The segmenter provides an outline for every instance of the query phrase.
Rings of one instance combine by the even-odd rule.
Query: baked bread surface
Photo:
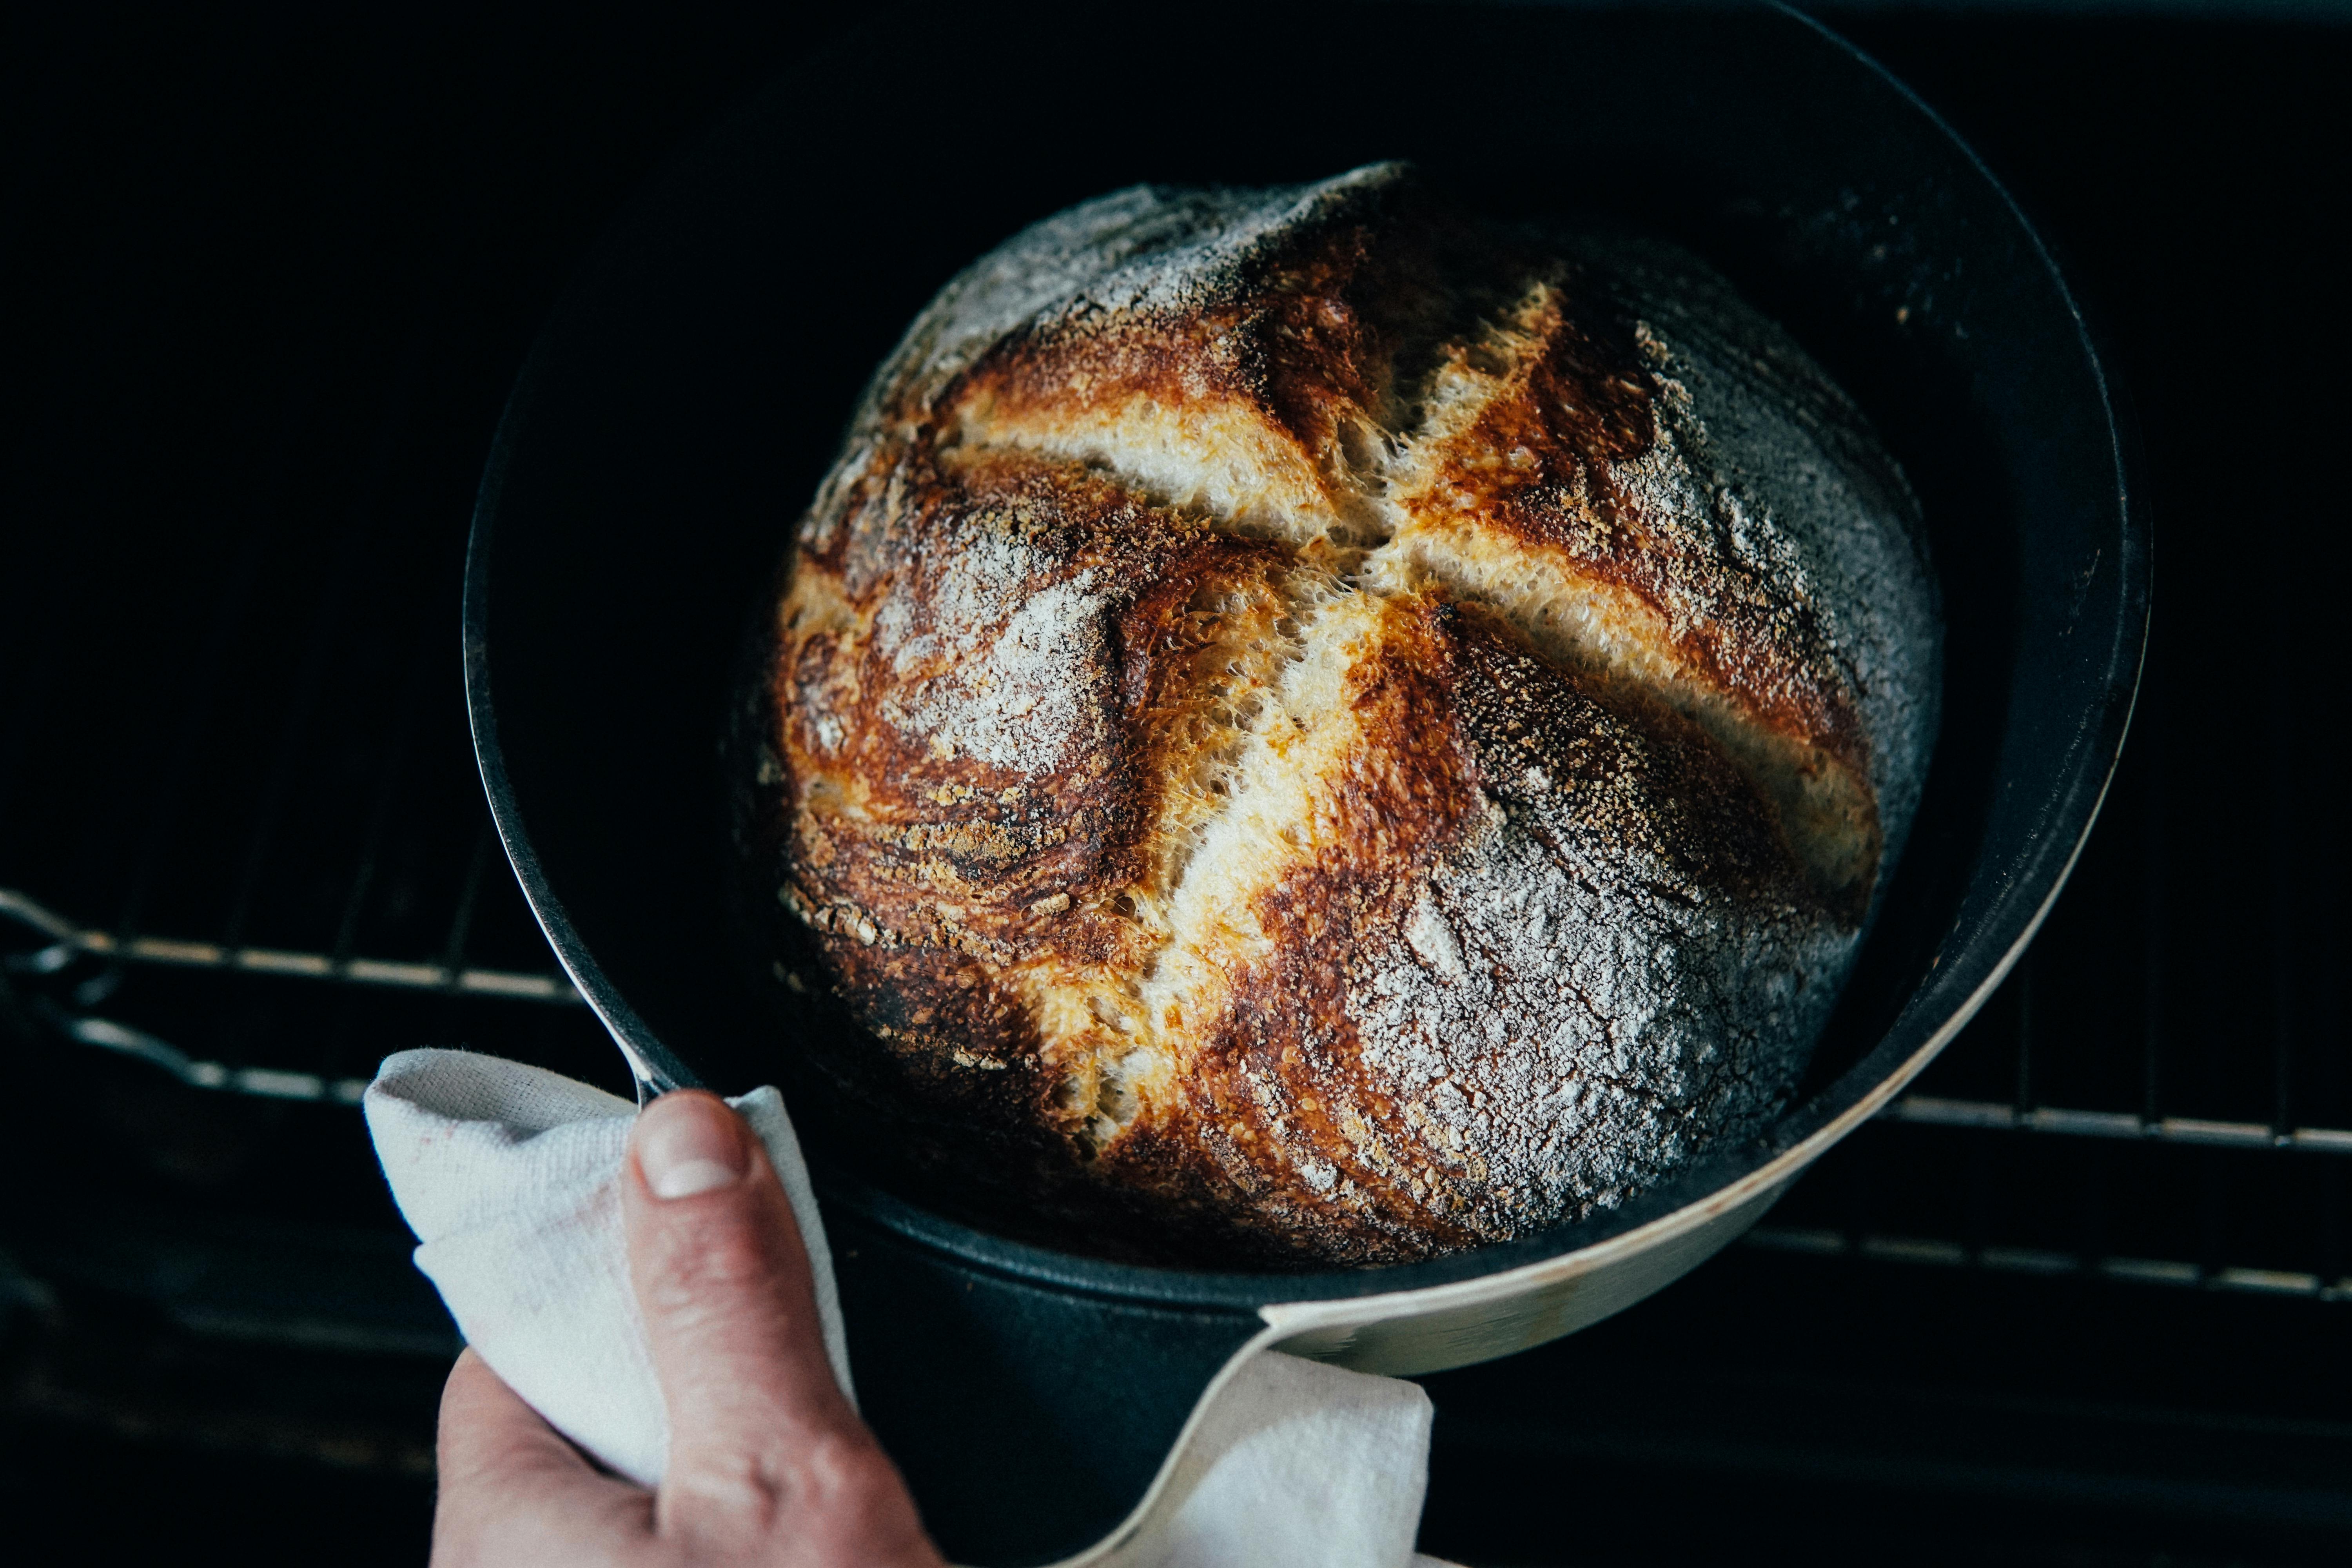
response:
[[[773,632],[761,774],[774,827],[774,895],[807,933],[816,972],[871,1037],[831,1071],[898,1116],[919,1152],[1133,1254],[1277,1262],[1400,1261],[1517,1236],[1621,1202],[1715,1141],[1752,1135],[1788,1097],[1834,998],[1916,803],[1932,732],[1938,655],[1934,596],[1909,492],[1848,401],[1792,343],[1691,258],[1649,242],[1540,236],[1447,216],[1391,163],[1278,191],[1126,190],[1022,233],[943,289],[875,378],[835,469],[802,525]]]

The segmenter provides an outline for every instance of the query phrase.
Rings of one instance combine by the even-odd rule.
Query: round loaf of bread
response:
[[[769,650],[760,778],[772,819],[765,884],[802,931],[789,981],[830,989],[863,1027],[862,1059],[827,1064],[940,1163],[1129,1254],[1263,1263],[1395,1262],[1518,1236],[1619,1203],[1716,1142],[1753,1135],[1790,1095],[1837,994],[1916,802],[1935,726],[1940,635],[1915,501],[1848,398],[1780,331],[1686,253],[1653,242],[1493,225],[1447,214],[1387,163],[1299,188],[1125,190],[1022,232],[947,286],[876,376],[836,468],[800,528]]]

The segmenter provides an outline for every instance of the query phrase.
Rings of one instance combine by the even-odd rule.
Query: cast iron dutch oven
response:
[[[1258,1336],[1370,1372],[1425,1372],[1510,1353],[1591,1323],[1658,1289],[1737,1237],[1817,1155],[1892,1097],[1962,1026],[2032,937],[2089,831],[2124,737],[2144,643],[2149,575],[2147,531],[2127,504],[2116,416],[2084,323],[2043,246],[1985,168],[1921,103],[1854,50],[1796,14],[1353,5],[1302,10],[910,15],[847,36],[723,124],[622,215],[537,343],[499,428],[474,527],[465,607],[467,687],[480,766],[506,848],[562,963],[646,1077],[737,1090],[781,1081],[810,1148],[835,1252],[862,1405],[955,1561],[1045,1563],[1102,1537],[1137,1505],[1204,1386]],[[1223,1274],[1136,1267],[1027,1242],[954,1205],[835,1120],[796,1075],[794,1033],[749,979],[735,927],[725,738],[745,635],[867,374],[940,283],[1019,227],[1079,199],[1134,183],[1293,183],[1394,156],[1412,159],[1459,199],[1498,216],[1581,212],[1666,233],[1705,255],[1798,336],[1862,404],[1922,497],[1948,621],[1944,721],[1918,825],[1849,990],[1794,1104],[1758,1142],[1719,1151],[1617,1212],[1435,1262],[1345,1273]]]

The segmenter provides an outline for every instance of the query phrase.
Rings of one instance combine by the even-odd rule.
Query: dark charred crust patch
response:
[[[1652,889],[1689,900],[1715,898],[1826,913],[1819,896],[1777,826],[1773,809],[1696,724],[1653,700],[1555,668],[1532,656],[1502,626],[1473,608],[1449,608],[1458,676],[1453,697],[1459,725],[1478,760],[1478,778],[1487,792],[1555,845],[1607,844],[1614,859],[1632,855],[1655,868]]]

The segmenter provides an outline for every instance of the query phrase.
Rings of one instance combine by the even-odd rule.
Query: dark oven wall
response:
[[[382,1054],[420,1043],[497,1050],[624,1089],[618,1058],[553,964],[488,831],[464,727],[456,628],[459,561],[480,458],[530,338],[603,220],[680,140],[813,41],[805,23],[699,20],[677,11],[432,20],[379,6],[343,19],[92,12],[21,20],[0,57],[0,1030],[19,1105],[0,1152],[0,1534],[98,1559],[191,1537],[292,1562],[329,1531],[352,1562],[421,1562],[430,1507],[432,1408],[456,1336],[408,1256],[352,1101]],[[1425,1546],[1472,1563],[1716,1562],[1800,1550],[1819,1560],[2084,1563],[2321,1561],[2352,1549],[2352,1271],[2343,1210],[2352,1120],[2338,975],[2347,853],[2324,738],[2347,717],[2329,660],[2347,552],[2336,476],[2352,336],[2333,237],[2347,177],[2352,33],[2284,0],[2269,6],[2120,6],[2063,19],[2021,6],[1827,13],[1969,136],[2061,250],[2137,413],[2142,493],[2158,530],[2156,637],[2125,764],[2074,879],[2023,965],[1907,1097],[1821,1163],[1741,1247],[1626,1317],[1512,1362],[1428,1378],[1440,1408]]]

